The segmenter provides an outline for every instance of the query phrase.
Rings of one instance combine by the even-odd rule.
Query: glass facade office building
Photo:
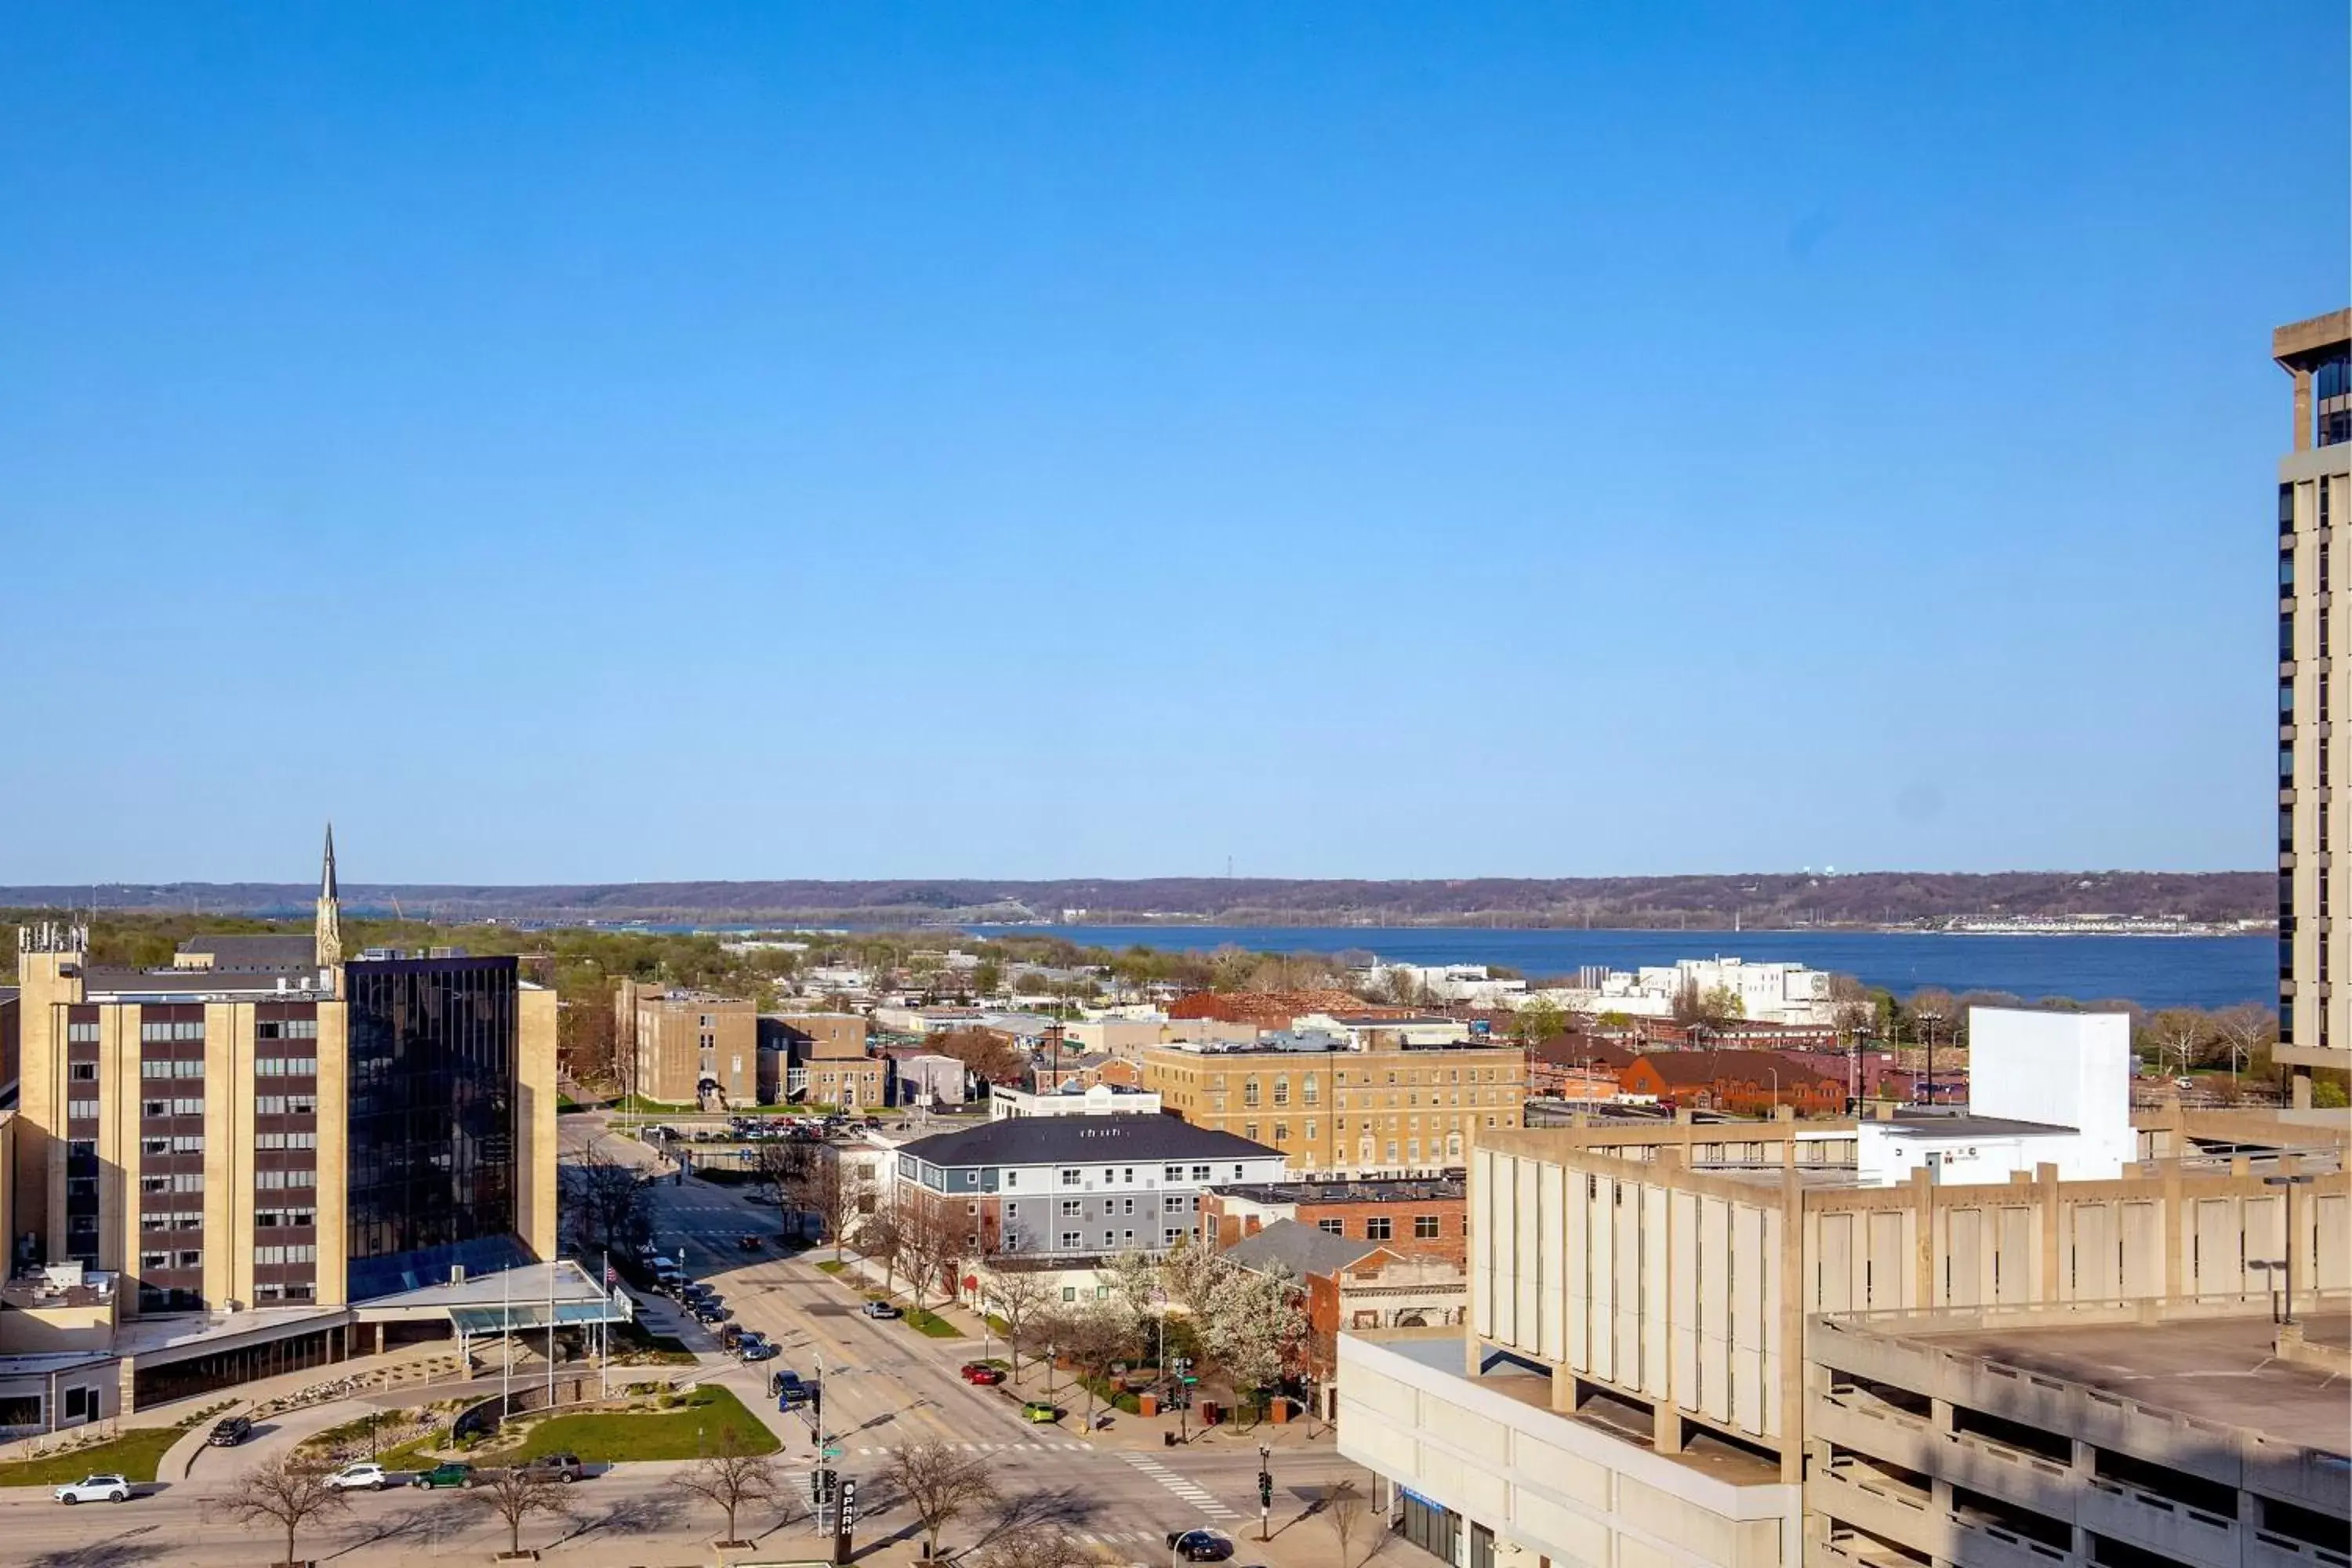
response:
[[[513,957],[360,960],[347,964],[349,1082],[347,1237],[350,1299],[356,1300],[446,1280],[455,1264],[475,1272],[509,1266],[522,1258],[517,1233],[518,968]]]

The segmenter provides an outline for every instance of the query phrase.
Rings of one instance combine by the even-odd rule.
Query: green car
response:
[[[1032,1423],[1040,1424],[1053,1423],[1058,1419],[1059,1410],[1055,1405],[1047,1401],[1030,1400],[1024,1403],[1022,1409],[1023,1419]]]
[[[475,1484],[475,1474],[472,1467],[462,1463],[447,1462],[416,1474],[412,1483],[416,1488],[431,1489],[445,1488],[472,1488]]]

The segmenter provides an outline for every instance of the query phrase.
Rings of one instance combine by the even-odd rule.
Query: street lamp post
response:
[[[1261,1465],[1257,1479],[1261,1503],[1261,1542],[1270,1542],[1270,1509],[1272,1490],[1272,1480],[1270,1471],[1270,1445],[1261,1443],[1259,1447]]]
[[[2284,1188],[2285,1207],[2284,1221],[2285,1243],[2284,1259],[2284,1314],[2280,1321],[2284,1325],[2295,1324],[2294,1295],[2294,1260],[2296,1248],[2293,1194],[2295,1187],[2311,1184],[2315,1180],[2311,1174],[2288,1173],[2263,1177],[2264,1185]]]

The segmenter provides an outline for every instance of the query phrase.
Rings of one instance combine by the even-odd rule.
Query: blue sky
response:
[[[2316,4],[2193,6],[292,6],[11,7],[0,120],[0,615],[12,663],[0,774],[0,881],[302,877],[331,814],[352,880],[1210,874],[1432,876],[1764,868],[2259,868],[2270,837],[2271,483],[2289,425],[2269,329],[2347,302],[2345,10]]]

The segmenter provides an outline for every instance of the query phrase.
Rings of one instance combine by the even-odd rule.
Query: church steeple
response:
[[[320,889],[316,906],[315,942],[316,962],[322,967],[337,964],[342,961],[342,947],[340,928],[339,895],[331,822],[326,827]]]

